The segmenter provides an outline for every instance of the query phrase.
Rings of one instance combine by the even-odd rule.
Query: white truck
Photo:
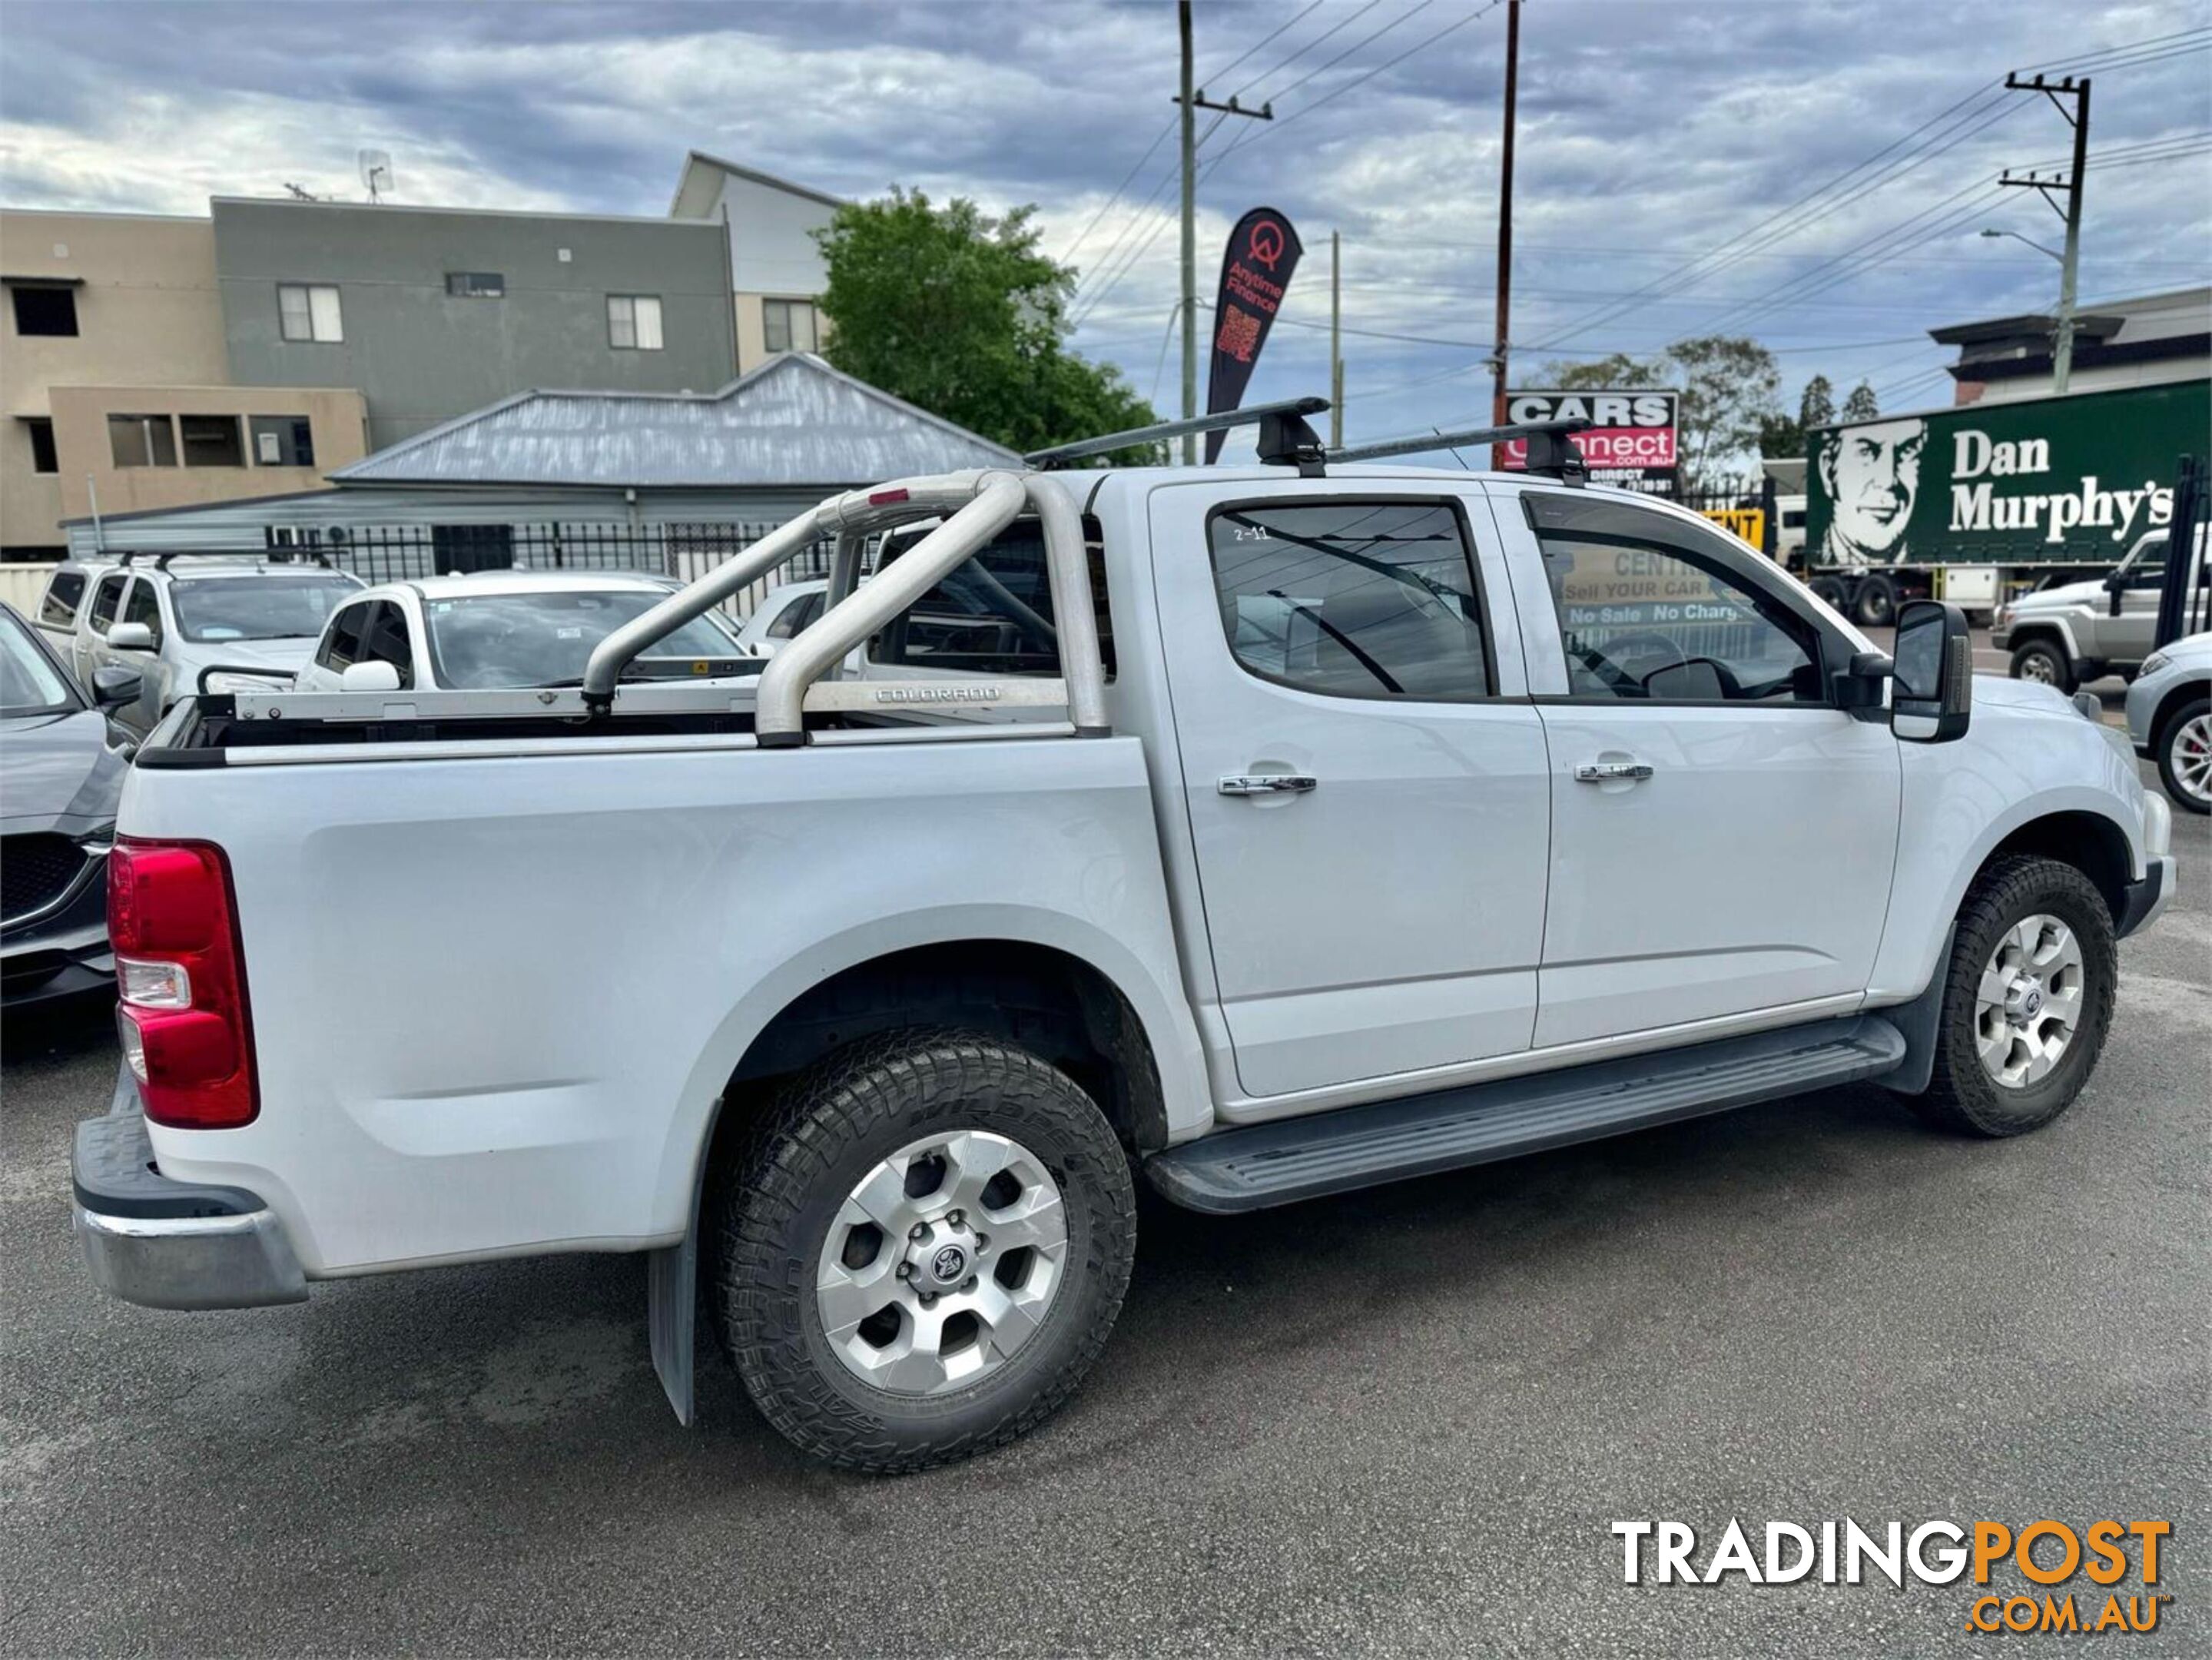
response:
[[[1893,662],[1773,564],[1690,512],[1559,477],[1346,465],[1304,427],[1313,402],[1264,412],[1261,453],[1284,466],[972,472],[839,495],[606,639],[578,688],[202,696],[177,709],[135,757],[110,869],[126,1061],[111,1114],[81,1126],[73,1158],[77,1229],[96,1281],[131,1301],[179,1309],[298,1302],[314,1281],[541,1252],[649,1252],[651,1353],[686,1422],[699,1304],[768,1421],[815,1456],[884,1472],[963,1457],[1035,1426],[1075,1389],[1109,1334],[1130,1277],[1140,1179],[1176,1204],[1231,1213],[1437,1172],[1860,1079],[1883,1082],[1946,1130],[2003,1137],[2048,1124],[2076,1098],[2104,1042],[2117,990],[2116,939],[2150,922],[2170,895],[2169,816],[2117,734],[2044,685],[1973,678],[1957,611],[1907,607]],[[623,682],[638,650],[822,538],[836,541],[828,608],[743,689]],[[934,515],[944,521],[857,587],[869,536]]]

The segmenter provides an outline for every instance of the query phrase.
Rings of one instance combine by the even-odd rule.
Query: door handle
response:
[[[1588,763],[1578,765],[1574,771],[1577,781],[1599,783],[1614,781],[1646,781],[1654,775],[1654,769],[1648,763],[1628,762],[1613,763]]]
[[[1229,796],[1250,796],[1279,794],[1304,794],[1312,792],[1317,786],[1317,778],[1308,775],[1278,774],[1221,776],[1218,783],[1218,794]]]

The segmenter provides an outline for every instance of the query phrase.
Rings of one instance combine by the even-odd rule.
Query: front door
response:
[[[1901,765],[1887,723],[1861,719],[1833,706],[1831,677],[1849,648],[1752,550],[1690,519],[1599,496],[1528,491],[1540,569],[1521,585],[1525,626],[1549,635],[1527,641],[1534,678],[1564,667],[1565,692],[1538,697],[1551,754],[1552,861],[1535,1043],[1547,1046],[1822,1004],[1863,994],[1886,919],[1899,832]]]
[[[1243,1093],[1266,1098],[1516,1053],[1530,1043],[1542,928],[1549,812],[1544,733],[1525,690],[1503,569],[1480,495],[1285,481],[1256,502],[1231,486],[1170,485],[1152,496],[1152,537],[1182,783],[1222,1017]]]

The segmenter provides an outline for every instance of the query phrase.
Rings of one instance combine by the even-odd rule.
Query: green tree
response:
[[[1771,352],[1752,338],[1715,336],[1677,341],[1650,359],[1620,353],[1592,363],[1547,365],[1538,384],[1571,389],[1674,387],[1682,393],[1679,445],[1685,486],[1695,490],[1760,452],[1771,423],[1780,417],[1780,374]]]
[[[1879,409],[1876,396],[1868,381],[1861,380],[1847,397],[1842,410],[1842,419],[1848,422],[1869,420],[1878,417]]]
[[[1832,382],[1824,375],[1815,374],[1808,382],[1801,397],[1798,422],[1802,429],[1832,424],[1836,419]]]
[[[816,233],[828,271],[820,307],[832,325],[823,351],[835,368],[1019,452],[1152,423],[1158,418],[1112,367],[1092,364],[1063,348],[1075,272],[1041,253],[1030,206],[994,218],[965,198],[936,205],[922,192],[894,188],[889,198],[842,207],[828,227]],[[1161,459],[1158,445],[1117,453],[1115,460]]]

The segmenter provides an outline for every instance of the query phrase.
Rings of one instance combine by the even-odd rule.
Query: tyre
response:
[[[744,1387],[767,1421],[801,1449],[836,1466],[880,1473],[908,1472],[958,1460],[1012,1439],[1048,1419],[1075,1390],[1108,1337],[1127,1286],[1135,1242],[1134,1198],[1127,1158],[1098,1107],[1070,1078],[1029,1052],[988,1037],[955,1031],[905,1031],[858,1043],[793,1079],[728,1169],[719,1207],[714,1297]]]
[[[2117,987],[2117,948],[2110,911],[2100,891],[2075,867],[2042,857],[2018,856],[1996,860],[1977,878],[1960,911],[1939,1020],[1931,1083],[1911,1104],[1926,1121],[1951,1131],[1989,1137],[2014,1136],[2051,1123],[2070,1106],[2094,1067],[2108,1030]]]
[[[1840,613],[1847,611],[1848,592],[1844,584],[1839,580],[1832,576],[1825,576],[1814,580],[1810,585],[1812,593]]]
[[[1854,604],[1855,620],[1862,626],[1887,627],[1893,623],[1898,605],[1896,586],[1886,576],[1877,575],[1867,577],[1859,587]]]
[[[2048,639],[2038,638],[2021,643],[2013,653],[2009,670],[2011,678],[2049,684],[2069,696],[2075,690],[2076,682],[2073,666],[2062,648]]]
[[[2185,810],[2202,814],[2212,812],[2212,698],[2199,697],[2167,715],[2152,745],[2161,781],[2169,797]]]

